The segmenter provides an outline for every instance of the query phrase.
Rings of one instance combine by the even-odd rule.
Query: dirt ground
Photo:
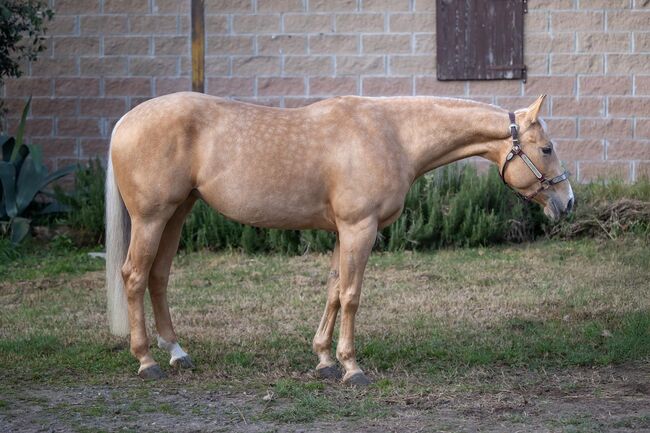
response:
[[[275,421],[264,417],[270,406],[282,406],[286,402],[265,393],[227,387],[212,389],[194,381],[175,377],[153,384],[140,382],[138,378],[117,384],[69,386],[22,386],[1,391],[3,406],[0,410],[0,432],[131,431],[160,432],[412,432],[650,432],[650,364],[641,364],[593,369],[565,369],[558,373],[503,370],[503,377],[481,378],[479,387],[472,386],[472,391],[440,389],[395,399],[388,397],[376,399],[387,409],[374,417],[354,417],[312,422],[306,424]],[[341,394],[356,392],[334,383],[328,383],[327,387]]]

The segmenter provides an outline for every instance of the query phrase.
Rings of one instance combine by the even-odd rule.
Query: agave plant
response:
[[[45,188],[54,181],[74,171],[77,166],[71,165],[51,173],[43,163],[41,146],[23,143],[23,139],[27,115],[31,102],[31,97],[24,107],[16,136],[0,135],[0,145],[2,149],[2,161],[0,161],[0,182],[2,187],[0,191],[0,220],[3,232],[10,235],[11,241],[16,244],[23,240],[29,232],[31,221],[27,216],[27,210],[40,192],[52,195]],[[58,203],[52,202],[38,213],[48,213],[62,210]]]

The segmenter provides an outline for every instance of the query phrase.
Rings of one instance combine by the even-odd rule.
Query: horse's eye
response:
[[[552,147],[545,147],[541,149],[544,155],[550,155],[552,152]]]

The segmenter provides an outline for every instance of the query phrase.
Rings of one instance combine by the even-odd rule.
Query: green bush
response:
[[[98,244],[103,243],[105,226],[104,219],[105,207],[104,190],[106,172],[100,160],[90,160],[87,165],[79,167],[75,173],[74,189],[70,192],[65,192],[60,188],[56,188],[56,196],[59,201],[67,206],[69,210],[63,222],[71,227],[82,231],[91,243]]]
[[[380,233],[376,247],[383,250],[432,249],[447,246],[473,246],[504,242],[518,242],[532,239],[543,233],[543,215],[537,206],[529,205],[519,200],[501,181],[496,170],[492,170],[486,175],[479,175],[471,164],[454,164],[440,169],[414,183],[406,199],[404,213],[398,220]],[[241,249],[247,252],[270,252],[290,254],[299,254],[308,251],[324,252],[331,250],[334,244],[334,235],[323,231],[291,231],[258,229],[244,226],[229,220],[211,209],[204,202],[198,202],[188,218],[182,232],[181,247],[193,250],[205,248],[214,249]]]

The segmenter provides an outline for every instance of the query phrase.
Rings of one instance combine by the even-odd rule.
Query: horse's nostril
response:
[[[567,213],[571,211],[574,205],[574,197],[570,198],[568,202],[567,201],[566,211]]]

